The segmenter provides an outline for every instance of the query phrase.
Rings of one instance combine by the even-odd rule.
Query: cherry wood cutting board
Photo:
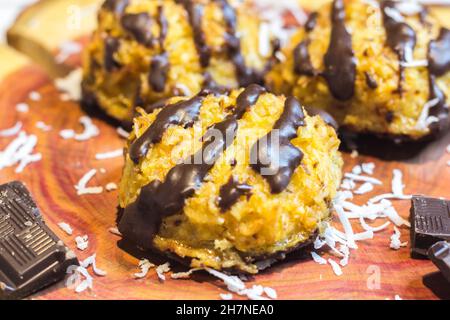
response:
[[[139,258],[127,253],[118,246],[119,237],[110,233],[108,229],[114,226],[117,202],[117,191],[103,193],[99,195],[78,196],[74,187],[83,175],[92,169],[105,169],[104,173],[98,172],[89,185],[104,186],[110,182],[119,183],[123,162],[121,158],[100,161],[95,159],[95,154],[115,150],[124,146],[125,141],[118,136],[116,128],[99,119],[93,119],[101,132],[99,136],[85,142],[61,139],[59,132],[64,129],[83,130],[78,121],[84,113],[77,102],[62,101],[53,81],[42,68],[12,49],[0,46],[0,130],[12,127],[19,121],[23,122],[25,132],[38,136],[38,143],[35,150],[43,155],[42,161],[29,165],[21,174],[16,174],[13,167],[0,170],[0,184],[17,179],[26,183],[38,204],[47,223],[77,254],[80,260],[97,253],[97,265],[108,273],[106,277],[94,277],[94,290],[78,294],[66,288],[62,282],[33,296],[35,299],[219,299],[219,293],[227,293],[222,283],[205,273],[194,274],[189,280],[171,280],[170,275],[165,283],[160,282],[154,271],[150,271],[147,277],[141,280],[134,279],[133,274],[139,271],[137,267]],[[393,299],[397,295],[404,299],[438,299],[437,295],[423,284],[423,276],[437,271],[433,264],[426,260],[411,260],[408,247],[395,252],[388,247],[393,230],[391,225],[387,230],[377,233],[374,239],[358,243],[359,249],[352,252],[348,266],[344,267],[342,276],[336,276],[329,265],[320,266],[309,259],[292,258],[251,279],[247,285],[258,284],[275,288],[280,299]],[[382,181],[383,185],[366,196],[358,196],[354,203],[363,204],[372,196],[391,191],[392,169],[401,169],[404,175],[405,193],[450,198],[450,169],[447,165],[450,155],[444,150],[450,142],[450,133],[437,141],[403,148],[363,139],[361,150],[373,155],[363,155],[353,158],[349,153],[345,153],[345,172],[349,172],[357,163],[374,162],[376,167],[374,176]],[[79,235],[89,235],[89,248],[83,252],[76,249],[75,237]],[[409,201],[395,201],[394,205],[403,218],[408,218],[410,205]],[[56,226],[60,222],[70,223],[75,233],[70,237]],[[35,127],[38,120],[52,126],[52,131],[45,132]],[[26,113],[16,112],[16,105],[22,102],[29,104],[30,110]],[[39,92],[42,98],[38,101],[31,101],[28,97],[33,90]],[[0,138],[0,150],[4,149],[14,138]],[[150,254],[149,259],[156,263],[165,263],[165,259]],[[402,241],[409,241],[409,229],[402,228]],[[173,263],[175,271],[183,271],[187,269]],[[373,286],[373,281],[379,274],[380,286]],[[73,56],[73,65],[79,64],[79,56]],[[358,223],[354,223],[355,232],[362,231]],[[87,38],[81,38],[79,43],[85,43]]]

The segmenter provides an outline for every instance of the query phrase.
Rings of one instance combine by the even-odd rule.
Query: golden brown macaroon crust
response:
[[[99,25],[86,52],[84,60],[83,100],[86,107],[97,107],[113,118],[131,124],[136,106],[152,109],[155,102],[175,96],[191,96],[206,88],[216,90],[227,90],[262,82],[264,75],[270,68],[274,60],[274,54],[278,47],[270,38],[262,38],[259,32],[261,21],[241,6],[233,6],[226,0],[107,0],[100,10],[98,20]],[[259,50],[264,39],[269,42],[267,53]]]
[[[296,99],[272,95],[260,86],[252,85],[245,89],[234,90],[229,94],[220,94],[204,91],[191,98],[172,98],[165,105],[151,113],[142,112],[141,116],[135,118],[134,129],[127,148],[125,166],[119,195],[122,212],[118,220],[119,229],[125,238],[144,249],[150,249],[188,261],[192,267],[209,267],[221,270],[231,270],[256,274],[261,267],[284,257],[286,253],[306,246],[330,216],[330,208],[341,179],[342,159],[338,149],[340,143],[334,129],[317,116],[309,116]],[[280,161],[273,161],[275,149],[260,147],[279,129]]]
[[[446,96],[450,96],[450,59],[448,53],[450,49],[450,30],[443,28],[423,7],[406,15],[405,3],[390,1],[336,0],[312,15],[305,27],[294,36],[289,46],[283,49],[284,61],[276,65],[266,77],[267,84],[275,93],[294,95],[306,105],[325,110],[333,115],[344,129],[359,133],[368,133],[403,140],[418,140],[433,137],[445,131],[449,125],[449,111]]]

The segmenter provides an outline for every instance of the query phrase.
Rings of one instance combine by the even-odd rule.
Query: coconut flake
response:
[[[6,129],[0,131],[0,137],[9,137],[16,136],[21,130],[23,126],[22,122],[18,121],[13,127]]]
[[[341,187],[343,189],[349,190],[353,190],[356,186],[355,182],[352,180],[348,179],[344,179],[342,182]]]
[[[52,130],[52,127],[49,125],[48,125],[41,121],[38,121],[35,126],[39,129],[45,132],[48,132]]]
[[[172,279],[188,279],[193,273],[204,269],[196,268],[195,268],[186,272],[172,273],[171,276]]]
[[[416,128],[416,129],[420,130],[424,130],[428,128],[431,123],[430,122],[434,121],[436,117],[429,117],[429,110],[439,104],[440,101],[439,98],[435,98],[425,103],[425,104],[419,117],[417,121]]]
[[[328,261],[331,266],[333,271],[336,274],[334,275],[341,276],[343,274],[342,270],[339,264],[335,261],[333,259],[329,258]]]
[[[343,254],[343,258],[340,260],[339,264],[343,267],[347,266],[349,261],[350,253],[349,247],[344,245],[341,245],[339,251]]]
[[[86,235],[82,236],[77,236],[75,239],[76,244],[77,248],[81,251],[85,251],[88,247],[89,245],[88,236]]]
[[[59,47],[59,52],[55,58],[55,60],[58,64],[62,64],[63,63],[71,56],[77,54],[81,52],[82,48],[81,44],[78,43],[74,41],[64,41]]]
[[[80,68],[75,70],[70,73],[64,78],[55,79],[54,83],[58,90],[65,93],[67,97],[74,101],[80,101],[82,93],[81,92],[82,69]]]
[[[345,176],[347,178],[355,181],[366,182],[373,183],[371,184],[378,185],[382,185],[382,182],[379,180],[372,177],[362,176],[364,175],[358,175],[351,173],[346,173]]]
[[[355,166],[352,170],[352,173],[356,175],[360,175],[362,172],[362,167],[359,165]]]
[[[26,103],[20,103],[16,105],[16,111],[22,113],[27,113],[29,110],[29,105]]]
[[[354,240],[354,234],[352,226],[349,220],[346,215],[344,210],[341,206],[337,205],[334,206],[334,207],[338,215],[340,221],[344,229],[348,246],[353,249],[357,248],[356,242]]]
[[[107,272],[104,271],[97,267],[96,262],[96,254],[93,254],[93,255],[87,258],[83,261],[82,261],[80,265],[85,268],[89,268],[91,265],[94,272],[95,275],[103,277],[107,275]]]
[[[64,222],[59,222],[61,223],[58,223],[59,228],[63,230],[63,231],[69,235],[72,235],[73,233],[73,231],[70,225]]]
[[[109,192],[113,191],[118,189],[118,187],[116,183],[112,182],[110,183],[108,183],[105,187],[105,189]]]
[[[151,263],[146,259],[143,259],[139,261],[139,265],[138,265],[141,271],[142,272],[136,273],[135,272],[134,277],[138,279],[141,279],[146,277],[150,269],[156,267],[155,265]]]
[[[29,95],[29,99],[33,101],[40,101],[42,97],[40,93],[35,91],[31,91]]]
[[[368,231],[377,232],[381,231],[387,228],[391,223],[388,221],[385,223],[377,227],[374,227],[370,226],[365,222],[364,217],[361,216],[360,219],[360,223],[364,230]]]
[[[123,236],[122,235],[118,229],[117,227],[111,227],[113,228],[109,228],[108,231],[112,234],[119,236]]]
[[[100,132],[97,126],[93,123],[91,118],[87,116],[82,116],[79,120],[79,122],[83,125],[84,129],[83,133],[77,134],[76,134],[74,130],[70,129],[65,129],[61,131],[60,132],[60,136],[64,139],[68,140],[69,139],[74,139],[77,141],[86,141],[94,137],[99,136]]]
[[[119,136],[120,137],[125,139],[129,139],[128,138],[130,134],[130,133],[121,127],[118,127],[116,131]]]
[[[37,137],[34,135],[28,135],[24,132],[20,132],[18,136],[8,145],[4,151],[0,152],[0,170],[6,167],[10,167],[18,165],[15,170],[16,173],[20,173],[24,170],[27,165],[31,163],[40,161],[42,159],[42,155],[40,153],[32,154],[33,150],[37,143]]]
[[[392,193],[395,195],[399,196],[403,196],[404,194],[404,192],[403,191],[405,186],[402,181],[403,174],[402,173],[399,169],[395,169],[393,170],[392,189]]]
[[[156,268],[156,272],[159,279],[164,282],[166,279],[164,273],[170,272],[170,263],[168,262],[166,263],[161,265]]]
[[[386,200],[382,200],[382,204],[383,203],[387,205],[390,204],[390,205],[384,212],[389,219],[397,226],[399,227],[403,225],[405,225],[408,227],[410,227],[410,223],[406,220],[401,217],[396,210],[392,205],[390,201]]]
[[[233,294],[229,293],[230,294],[225,294],[221,293],[220,296],[222,300],[232,300],[233,298]]]
[[[449,153],[450,155],[450,145],[448,145],[446,149],[447,153]]]
[[[398,250],[403,247],[406,247],[408,244],[408,242],[401,242],[400,239],[401,234],[397,227],[394,226],[394,233],[391,237],[390,248],[394,250]]]
[[[103,187],[87,187],[88,182],[96,175],[97,171],[96,169],[92,169],[83,176],[75,187],[79,196],[83,195],[92,194],[99,194],[103,192]]]
[[[374,187],[372,183],[367,182],[363,184],[353,193],[360,195],[368,193],[372,191],[373,191]]]
[[[81,266],[71,265],[73,266],[69,266],[66,272],[69,276],[66,281],[66,287],[70,289],[74,289],[76,293],[80,293],[88,289],[93,289],[93,278],[89,273],[87,269]]]
[[[102,153],[98,153],[95,155],[95,159],[98,160],[103,160],[115,158],[124,156],[123,155],[123,149],[118,149],[113,151]]]
[[[373,175],[375,167],[375,164],[373,163],[363,163],[361,166],[363,172],[369,175]]]
[[[206,271],[212,275],[220,279],[224,282],[227,287],[229,291],[236,293],[237,293],[246,289],[246,287],[242,280],[235,276],[229,276],[216,270],[208,268],[205,268]]]
[[[312,257],[315,262],[321,265],[323,265],[327,264],[327,260],[322,257],[315,252],[311,252]]]

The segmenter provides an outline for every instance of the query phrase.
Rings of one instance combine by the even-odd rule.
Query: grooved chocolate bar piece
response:
[[[444,241],[440,241],[431,247],[428,253],[429,257],[438,268],[450,284],[450,243]]]
[[[436,199],[419,196],[414,196],[412,199],[412,205],[410,214],[411,226],[411,254],[413,258],[426,258],[430,247],[437,242],[442,241],[450,241],[450,201],[440,199]]]
[[[68,266],[78,264],[75,254],[68,249],[63,243],[45,224],[36,205],[26,187],[21,182],[12,182],[0,186],[0,299],[20,299],[62,279]]]

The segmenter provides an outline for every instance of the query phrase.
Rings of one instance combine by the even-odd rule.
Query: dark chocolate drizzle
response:
[[[129,0],[106,0],[103,4],[101,8],[112,12],[116,14],[117,15],[122,15],[125,11],[126,8],[129,4]]]
[[[313,76],[317,75],[317,72],[312,64],[309,52],[309,47],[310,41],[307,39],[298,44],[294,50],[293,54],[294,58],[294,70],[297,75]]]
[[[202,25],[204,12],[204,5],[199,3],[195,3],[191,0],[177,0],[176,2],[182,5],[185,9],[188,15],[188,19],[192,29],[193,33],[194,40],[200,59],[200,63],[203,68],[209,67],[211,56],[211,50],[207,44],[205,36]]]
[[[253,101],[255,104],[260,94],[266,92],[264,88],[257,86],[251,86],[242,92],[237,101],[236,108],[225,120],[212,126],[206,133],[202,140],[203,144],[202,148],[183,162],[172,168],[167,175],[164,182],[156,180],[142,188],[141,192],[136,201],[125,209],[119,225],[120,232],[127,238],[145,249],[151,248],[152,240],[159,230],[163,218],[181,212],[186,200],[194,195],[195,191],[199,189],[207,175],[223,152],[232,144],[236,136],[238,128],[238,123]],[[163,111],[171,108],[167,106]]]
[[[441,28],[438,38],[435,40],[430,42],[429,47],[428,57],[429,65],[429,71],[438,78],[450,71],[450,30],[446,28]]]
[[[167,36],[168,28],[168,23],[164,13],[164,9],[163,6],[158,6],[158,22],[160,29],[160,36],[158,41],[160,46],[161,54],[154,56],[151,62],[150,67],[150,72],[148,77],[148,81],[150,85],[155,92],[164,92],[170,67],[170,63],[168,57],[168,55],[165,49],[164,43]]]
[[[126,14],[121,17],[121,24],[124,29],[133,36],[136,41],[141,44],[145,46],[149,47],[153,46],[154,39],[151,30],[152,24],[153,22],[151,18],[148,13],[142,12],[143,13],[131,14]]]
[[[382,2],[381,7],[383,17],[383,21],[387,36],[386,44],[399,56],[399,75],[398,92],[401,96],[403,93],[403,84],[405,76],[405,69],[402,63],[407,62],[407,55],[409,51],[412,54],[416,45],[416,34],[413,28],[406,23],[395,20],[391,16],[386,13],[386,9],[394,10],[401,14],[396,7],[396,2],[388,0]]]
[[[325,68],[323,75],[327,82],[331,92],[336,99],[343,101],[349,100],[353,97],[355,89],[356,73],[356,61],[352,47],[352,38],[345,25],[345,20],[346,16],[344,2],[343,0],[334,0],[331,13],[332,27],[330,45],[324,58]]]
[[[246,87],[252,84],[259,84],[263,83],[263,74],[251,68],[247,67],[244,56],[241,51],[241,41],[237,35],[237,17],[235,9],[229,4],[227,0],[215,0],[219,2],[222,8],[223,14],[225,20],[227,32],[225,37],[229,58],[233,61],[236,71],[236,75],[238,82],[241,87]]]
[[[235,176],[231,176],[228,182],[220,188],[220,194],[218,200],[218,205],[222,212],[226,212],[235,204],[236,204],[240,197],[245,195],[249,196],[252,190],[252,186],[245,184],[241,184]]]
[[[444,128],[448,127],[449,107],[446,102],[446,97],[443,91],[439,87],[436,82],[436,78],[444,75],[450,71],[450,29],[442,28],[437,39],[430,42],[428,51],[429,73],[429,100],[438,99],[438,103],[430,109],[429,115],[437,117],[439,122],[430,124],[430,129],[434,132],[440,132],[444,130]]]
[[[308,115],[312,117],[315,116],[320,116],[324,122],[328,125],[332,127],[337,131],[339,129],[339,125],[332,115],[322,109],[320,109],[313,107],[308,106],[304,106],[305,110],[307,111]]]
[[[105,40],[104,41],[104,67],[107,72],[111,72],[120,68],[120,64],[115,60],[114,55],[119,49],[120,47],[120,43],[119,39],[115,38],[116,37],[107,36]]]
[[[305,30],[306,32],[310,32],[314,30],[317,24],[318,12],[312,12],[308,18],[307,22],[305,24]]]
[[[369,72],[365,72],[365,78],[367,86],[371,89],[376,89],[378,88],[378,84],[376,80]]]
[[[300,126],[304,126],[304,115],[302,107],[298,100],[290,96],[285,103],[284,110],[281,116],[275,124],[272,131],[270,132],[253,146],[251,152],[251,165],[252,169],[262,175],[270,185],[272,194],[277,194],[282,192],[287,188],[296,169],[300,164],[304,154],[289,141],[297,137],[297,130]],[[272,146],[273,134],[278,134],[279,138],[279,146]]]
[[[146,155],[151,145],[160,142],[167,129],[172,125],[179,125],[185,127],[191,127],[198,118],[204,97],[202,91],[200,94],[189,100],[183,101],[177,103],[163,108],[157,116],[155,120],[145,133],[132,144],[130,148],[130,157],[136,164],[139,163],[140,159]]]

